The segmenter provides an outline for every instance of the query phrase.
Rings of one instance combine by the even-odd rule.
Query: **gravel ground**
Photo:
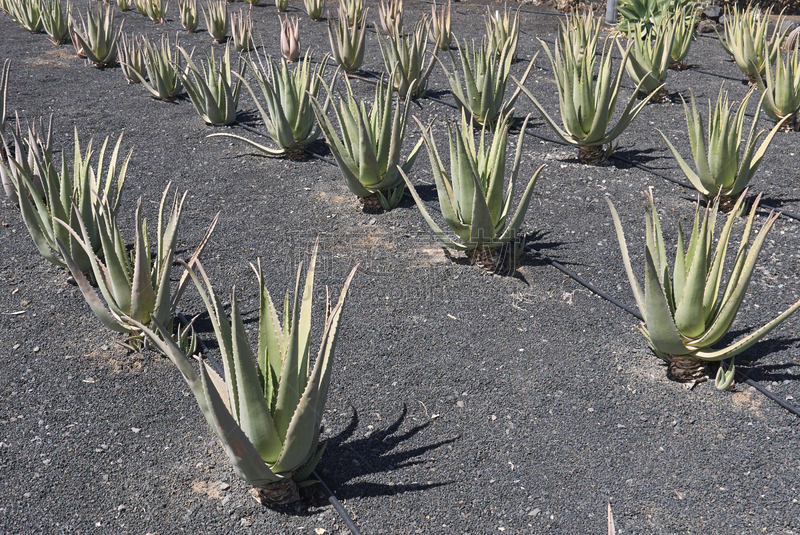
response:
[[[218,130],[253,136],[239,126],[224,130],[204,126],[187,98],[171,104],[155,101],[138,85],[127,85],[119,69],[95,70],[76,58],[69,46],[53,47],[44,36],[30,35],[7,16],[0,16],[0,57],[13,59],[8,106],[25,117],[54,115],[55,145],[71,155],[73,128],[77,126],[83,142],[125,132],[123,147],[134,147],[120,225],[129,233],[137,197],[152,220],[165,183],[189,193],[180,240],[183,255],[192,250],[217,210],[223,214],[203,261],[219,295],[235,284],[250,326],[257,316],[257,286],[248,264],[261,257],[270,292],[278,295],[291,285],[296,267],[320,235],[319,288],[327,284],[336,296],[349,269],[361,262],[344,319],[323,429],[329,444],[318,471],[365,534],[414,533],[605,533],[606,503],[612,504],[620,533],[800,534],[800,431],[797,418],[745,385],[724,393],[705,382],[691,389],[671,381],[636,329],[636,320],[530,254],[513,277],[490,276],[437,244],[414,204],[407,200],[389,214],[365,215],[334,167],[313,158],[296,161],[263,158],[239,141],[205,136]],[[0,531],[7,533],[347,533],[344,524],[319,490],[311,490],[301,506],[272,510],[256,505],[236,478],[182,378],[167,360],[153,353],[127,353],[115,335],[104,331],[64,272],[46,263],[37,253],[15,207],[4,199],[0,205],[0,464]],[[526,220],[531,244],[622,301],[633,304],[604,197],[612,198],[621,214],[637,273],[643,264],[643,190],[653,186],[668,241],[694,216],[693,193],[624,162],[595,168],[577,163],[573,149],[526,136],[521,178],[546,163]],[[672,105],[649,105],[620,139],[619,154],[679,180],[682,176],[655,127],[661,128],[685,156],[690,153],[680,95],[714,99],[723,80],[732,99],[741,101],[748,89],[716,41],[700,37],[692,47],[689,70],[669,73]],[[800,223],[782,217],[772,231],[731,339],[763,324],[800,298]],[[748,375],[785,399],[800,401],[800,347],[795,316],[737,361]],[[773,206],[800,214],[800,181],[797,170],[798,132],[777,135],[752,185]],[[558,18],[527,12],[521,16],[520,58],[529,60],[541,47],[534,37],[553,41]],[[554,115],[558,105],[549,64],[541,53],[527,85]],[[127,32],[174,36],[178,22],[177,3],[172,3],[169,25],[157,25],[133,12],[116,14]],[[444,120],[458,117],[454,109],[424,98],[411,106],[423,125],[434,120],[436,141],[444,148]],[[461,37],[483,33],[483,5],[454,4],[453,29]],[[267,52],[278,53],[277,13],[273,5],[258,5],[251,12]],[[328,46],[323,24],[301,19],[301,38],[318,59]],[[428,158],[421,154],[413,173],[423,196],[435,200]],[[369,32],[364,70],[384,71],[374,32]],[[201,55],[212,46],[208,34],[181,35],[181,44]],[[445,74],[436,66],[430,83],[432,95],[451,103]],[[251,97],[244,93],[240,121],[263,128]],[[406,27],[430,9],[429,4],[406,0]],[[192,290],[181,305],[188,315],[204,312],[199,297]],[[528,133],[554,137],[534,112]],[[355,80],[354,90],[369,100],[374,86]],[[535,111],[523,96],[517,103],[517,117]],[[409,125],[405,151],[420,137],[418,127]],[[209,339],[209,325],[200,323],[201,335]],[[527,66],[521,61],[513,69],[518,77]],[[327,148],[318,142],[311,149],[324,155]]]

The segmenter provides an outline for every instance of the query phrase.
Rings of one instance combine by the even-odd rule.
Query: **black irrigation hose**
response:
[[[316,472],[312,470],[312,474],[328,496],[328,501],[334,508],[350,531],[352,535],[362,535],[355,523],[331,490],[324,482]],[[224,373],[221,367],[211,354],[208,348],[200,337],[195,337],[201,347],[201,352],[204,353],[207,360],[217,373],[224,378]],[[176,309],[176,315],[185,326],[192,324],[179,309]]]
[[[322,486],[328,496],[329,503],[331,503],[345,523],[352,535],[361,535],[361,532],[339,501],[332,492],[315,471],[312,471],[312,474]]]

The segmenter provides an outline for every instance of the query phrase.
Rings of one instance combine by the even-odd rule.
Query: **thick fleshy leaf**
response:
[[[205,367],[201,366],[199,378],[187,358],[173,340],[170,334],[157,320],[153,322],[160,335],[143,325],[132,320],[163,353],[167,355],[180,371],[193,393],[207,421],[220,440],[237,474],[251,486],[262,486],[282,479],[271,471],[260,457],[258,452],[230,414],[225,404],[207,374]]]
[[[268,404],[265,398],[256,368],[256,362],[241,317],[234,287],[231,298],[232,342],[233,371],[236,376],[236,386],[238,391],[239,411],[238,422],[242,430],[251,442],[265,462],[272,463],[277,459],[282,447],[282,443],[274,427]]]
[[[285,440],[284,449],[278,462],[272,467],[278,473],[296,470],[303,465],[315,451],[318,437],[318,429],[323,413],[329,385],[335,348],[338,337],[338,328],[347,293],[358,266],[355,266],[346,280],[338,302],[331,312],[327,320],[320,350],[307,385],[299,401]]]
[[[660,354],[684,355],[690,353],[684,344],[674,322],[662,288],[659,282],[655,266],[650,251],[646,249],[645,254],[646,265],[645,276],[645,320],[649,336],[654,349]]]

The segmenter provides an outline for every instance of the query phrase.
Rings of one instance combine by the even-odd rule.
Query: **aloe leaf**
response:
[[[623,263],[639,310],[646,322],[646,313],[645,298],[638,281],[633,272],[623,229],[617,212],[613,204],[607,196],[605,199],[610,209],[620,247]]]
[[[497,240],[502,243],[509,241],[518,232],[527,211],[533,192],[534,187],[540,173],[544,167],[542,164],[535,172],[528,184],[521,198],[516,211],[510,222],[505,229],[503,233]]]
[[[251,486],[262,486],[282,479],[273,473],[261,458],[258,452],[231,415],[213,383],[209,377],[205,367],[201,366],[199,379],[187,358],[172,339],[171,335],[156,319],[154,323],[160,336],[142,324],[134,322],[159,349],[167,355],[180,371],[193,393],[207,421],[220,440],[237,474]],[[209,389],[209,381],[213,385]]]
[[[295,286],[295,291],[293,296],[290,322],[284,317],[284,329],[289,328],[287,339],[287,348],[284,356],[273,420],[280,440],[285,442],[286,434],[301,395],[299,377],[301,355],[299,353],[300,343],[299,336],[300,332],[299,325],[299,293],[302,262],[298,268]]]
[[[237,420],[242,430],[265,461],[270,462],[276,459],[280,453],[282,444],[276,432],[265,396],[260,383],[252,350],[241,317],[234,287],[231,298],[232,342],[233,371],[236,376],[236,386],[238,391],[239,409],[239,416]]]
[[[319,353],[307,385],[300,399],[287,432],[283,450],[279,459],[272,468],[279,473],[286,470],[293,470],[302,465],[314,451],[318,437],[318,429],[322,416],[327,395],[335,350],[338,337],[338,328],[349,287],[358,267],[355,266],[346,280],[337,303],[328,317]]]
[[[62,256],[66,264],[88,304],[97,317],[105,327],[115,332],[129,334],[130,330],[123,325],[119,317],[115,315],[106,308],[101,300],[97,295],[89,282],[77,266],[62,243],[57,240],[57,245]]]
[[[660,353],[679,355],[684,355],[690,352],[683,343],[681,336],[674,322],[662,288],[658,280],[658,275],[650,251],[646,249],[645,254],[646,265],[645,276],[645,318],[648,333],[654,349]]]
[[[674,321],[679,333],[689,338],[695,338],[701,335],[705,329],[704,295],[707,271],[707,247],[708,233],[702,229],[699,238],[689,269],[681,296],[676,296],[676,307]]]

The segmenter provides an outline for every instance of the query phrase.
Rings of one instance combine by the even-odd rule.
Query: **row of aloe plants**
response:
[[[257,351],[252,349],[239,312],[235,290],[231,297],[232,306],[229,320],[199,260],[219,216],[214,217],[203,239],[187,261],[176,260],[185,269],[176,287],[172,289],[177,239],[187,192],[170,196],[170,184],[164,190],[158,210],[155,243],[151,239],[140,198],[136,206],[133,243],[127,243],[117,223],[131,152],[120,162],[121,135],[107,159],[108,137],[96,155],[91,140],[83,152],[76,130],[72,165],[62,153],[59,167],[50,128],[45,132],[33,123],[25,130],[18,119],[12,131],[3,137],[5,144],[0,168],[5,185],[10,186],[24,222],[43,258],[68,269],[92,310],[106,328],[127,335],[124,345],[133,350],[148,344],[167,355],[187,381],[207,421],[224,446],[237,474],[253,487],[252,495],[260,502],[272,505],[299,500],[298,486],[310,476],[325,449],[319,446],[319,430],[330,380],[339,325],[347,293],[356,270],[352,270],[334,307],[327,303],[320,352],[313,361],[310,357],[316,247],[313,252],[301,295],[301,264],[292,300],[286,297],[283,314],[279,318],[259,265],[256,269],[261,303]],[[215,358],[200,359],[196,336],[191,324],[183,328],[176,320],[177,305],[191,279],[206,304],[220,351],[221,367]],[[0,83],[5,104],[6,71]],[[191,361],[199,359],[199,374]]]
[[[258,352],[250,348],[233,295],[230,323],[197,258],[207,237],[189,261],[177,291],[170,297],[168,284],[183,199],[176,197],[168,209],[168,186],[160,204],[156,251],[152,251],[139,204],[133,254],[128,253],[115,219],[128,159],[117,174],[118,141],[103,184],[95,177],[102,175],[105,141],[97,168],[89,166],[90,148],[84,157],[75,135],[75,157],[71,174],[63,157],[61,174],[55,170],[49,138],[30,127],[26,139],[18,122],[12,135],[17,151],[4,150],[10,165],[3,166],[4,184],[9,182],[34,241],[47,259],[68,265],[91,307],[105,325],[130,335],[129,343],[138,343],[144,336],[171,358],[189,383],[210,425],[220,437],[239,475],[255,487],[257,499],[281,502],[297,498],[294,480],[308,476],[319,458],[318,432],[341,309],[352,275],[346,282],[338,305],[327,314],[322,350],[311,368],[308,349],[314,256],[301,300],[299,272],[292,307],[287,300],[281,325],[258,268],[261,308]],[[378,84],[372,111],[356,102],[346,77],[347,96],[342,96],[337,114],[344,140],[338,140],[326,113],[332,90],[324,106],[314,97],[307,98],[350,185],[364,187],[365,175],[401,174],[437,236],[450,246],[474,253],[474,259],[496,269],[494,250],[516,239],[541,167],[529,181],[514,215],[510,212],[527,123],[522,127],[507,187],[505,149],[512,109],[501,106],[493,125],[484,119],[477,149],[473,132],[475,119],[462,104],[461,128],[449,133],[451,166],[448,174],[428,128],[420,125],[436,183],[443,217],[459,240],[449,239],[425,209],[407,176],[411,164],[397,167],[408,110],[396,99],[392,107],[386,85]],[[739,309],[763,242],[776,217],[771,214],[751,245],[749,240],[758,202],[752,206],[728,282],[721,284],[734,218],[745,201],[741,193],[712,254],[718,201],[713,202],[701,219],[699,204],[687,250],[680,232],[673,276],[669,275],[663,238],[652,200],[647,229],[645,290],[641,290],[631,268],[620,220],[611,206],[624,261],[644,321],[643,332],[655,353],[670,363],[669,375],[679,380],[696,380],[706,374],[705,362],[736,357],[800,308],[800,301],[753,334],[723,350],[708,349],[726,334]],[[204,360],[198,377],[186,356],[194,351],[192,331],[173,332],[169,324],[188,277],[194,280],[207,306],[222,351],[223,373]],[[559,33],[560,47],[572,46],[580,59],[579,87],[591,87],[594,55],[566,28],[582,24],[574,18]],[[267,57],[268,67],[250,68],[265,73],[261,91],[281,98],[270,83],[294,78],[285,62],[279,74],[275,63]],[[606,84],[604,92],[618,93],[621,67],[614,76],[604,47],[598,84]],[[375,188],[381,203],[391,208],[398,188]],[[716,385],[725,389],[732,384],[734,366],[719,371]],[[716,158],[721,152],[720,137],[710,136],[708,152]],[[742,124],[726,116],[727,105],[718,104],[720,124]],[[723,140],[738,151],[741,128]],[[303,78],[321,84],[321,76],[311,77],[306,57]],[[629,122],[647,101],[633,106],[628,102]],[[92,277],[98,286],[102,300],[89,284]],[[417,144],[408,160],[412,162],[421,145]],[[555,57],[567,61],[556,45]],[[550,54],[557,75],[561,68]],[[492,130],[491,145],[485,135]],[[204,79],[198,68],[195,79]]]
[[[258,105],[270,136],[281,148],[273,149],[239,136],[223,133],[246,141],[273,156],[295,153],[324,133],[349,188],[362,199],[373,199],[373,206],[389,210],[400,201],[406,183],[436,235],[448,246],[468,252],[473,260],[492,269],[506,265],[503,246],[515,240],[539,172],[533,175],[515,212],[511,215],[510,202],[514,193],[522,145],[521,135],[508,189],[504,187],[504,145],[512,112],[510,104],[520,92],[504,103],[484,107],[502,115],[500,119],[465,114],[474,107],[463,98],[461,135],[450,135],[451,171],[448,176],[432,138],[425,132],[404,163],[400,161],[401,142],[405,135],[408,107],[395,100],[394,111],[382,83],[378,85],[372,110],[358,104],[349,85],[336,110],[341,138],[326,115],[334,89],[326,85],[328,97],[324,105],[317,101],[325,62],[312,74],[307,56],[293,74],[284,60],[280,70],[271,58],[250,65],[267,102],[266,110]],[[599,22],[588,16],[575,16],[562,25],[553,54],[542,42],[551,61],[559,89],[564,129],[559,128],[532,94],[519,82],[518,88],[527,94],[548,122],[565,141],[579,146],[581,159],[594,162],[605,159],[612,150],[604,148],[635,118],[658,88],[637,104],[632,94],[615,127],[610,124],[624,69],[614,71],[608,46],[603,47],[597,81],[592,86]],[[710,202],[721,196],[723,209],[731,209],[757,169],[781,122],[776,125],[757,150],[756,118],[746,143],[743,159],[739,159],[746,98],[735,115],[721,91],[706,140],[703,131],[703,122],[692,99],[692,114],[686,109],[692,150],[698,172],[693,171],[667,138],[663,137],[689,179]],[[196,67],[192,67],[195,87],[213,78],[217,83],[189,91],[200,111],[214,104],[215,116],[236,117],[219,111],[230,108],[231,94],[237,94],[242,75],[241,69],[233,89],[228,50],[222,73],[215,71],[213,53],[204,77]],[[407,176],[423,141],[427,147],[445,221],[458,239],[450,239],[429,215]],[[484,75],[495,80],[508,77],[506,61],[516,47],[517,35],[508,35],[497,59],[492,48],[481,50],[475,57],[489,56],[506,70],[505,74]],[[660,37],[665,28],[674,34],[675,18],[665,17],[649,31],[656,46],[669,50]],[[471,134],[474,122],[483,123],[480,147],[476,150]],[[633,72],[628,56],[642,39],[631,41],[623,51],[623,63]],[[343,6],[341,21],[352,19],[355,24],[364,16]],[[485,151],[485,134],[493,121],[494,149]],[[502,21],[507,28],[518,28],[517,18]],[[207,88],[217,85],[226,89],[215,93]],[[203,106],[199,101],[203,95],[209,97]],[[255,98],[259,102],[250,85],[244,82]],[[201,113],[208,122],[210,113]],[[175,79],[188,79],[179,73]],[[190,65],[192,59],[182,51]],[[686,16],[680,10],[675,17]],[[409,85],[413,93],[415,81]]]

